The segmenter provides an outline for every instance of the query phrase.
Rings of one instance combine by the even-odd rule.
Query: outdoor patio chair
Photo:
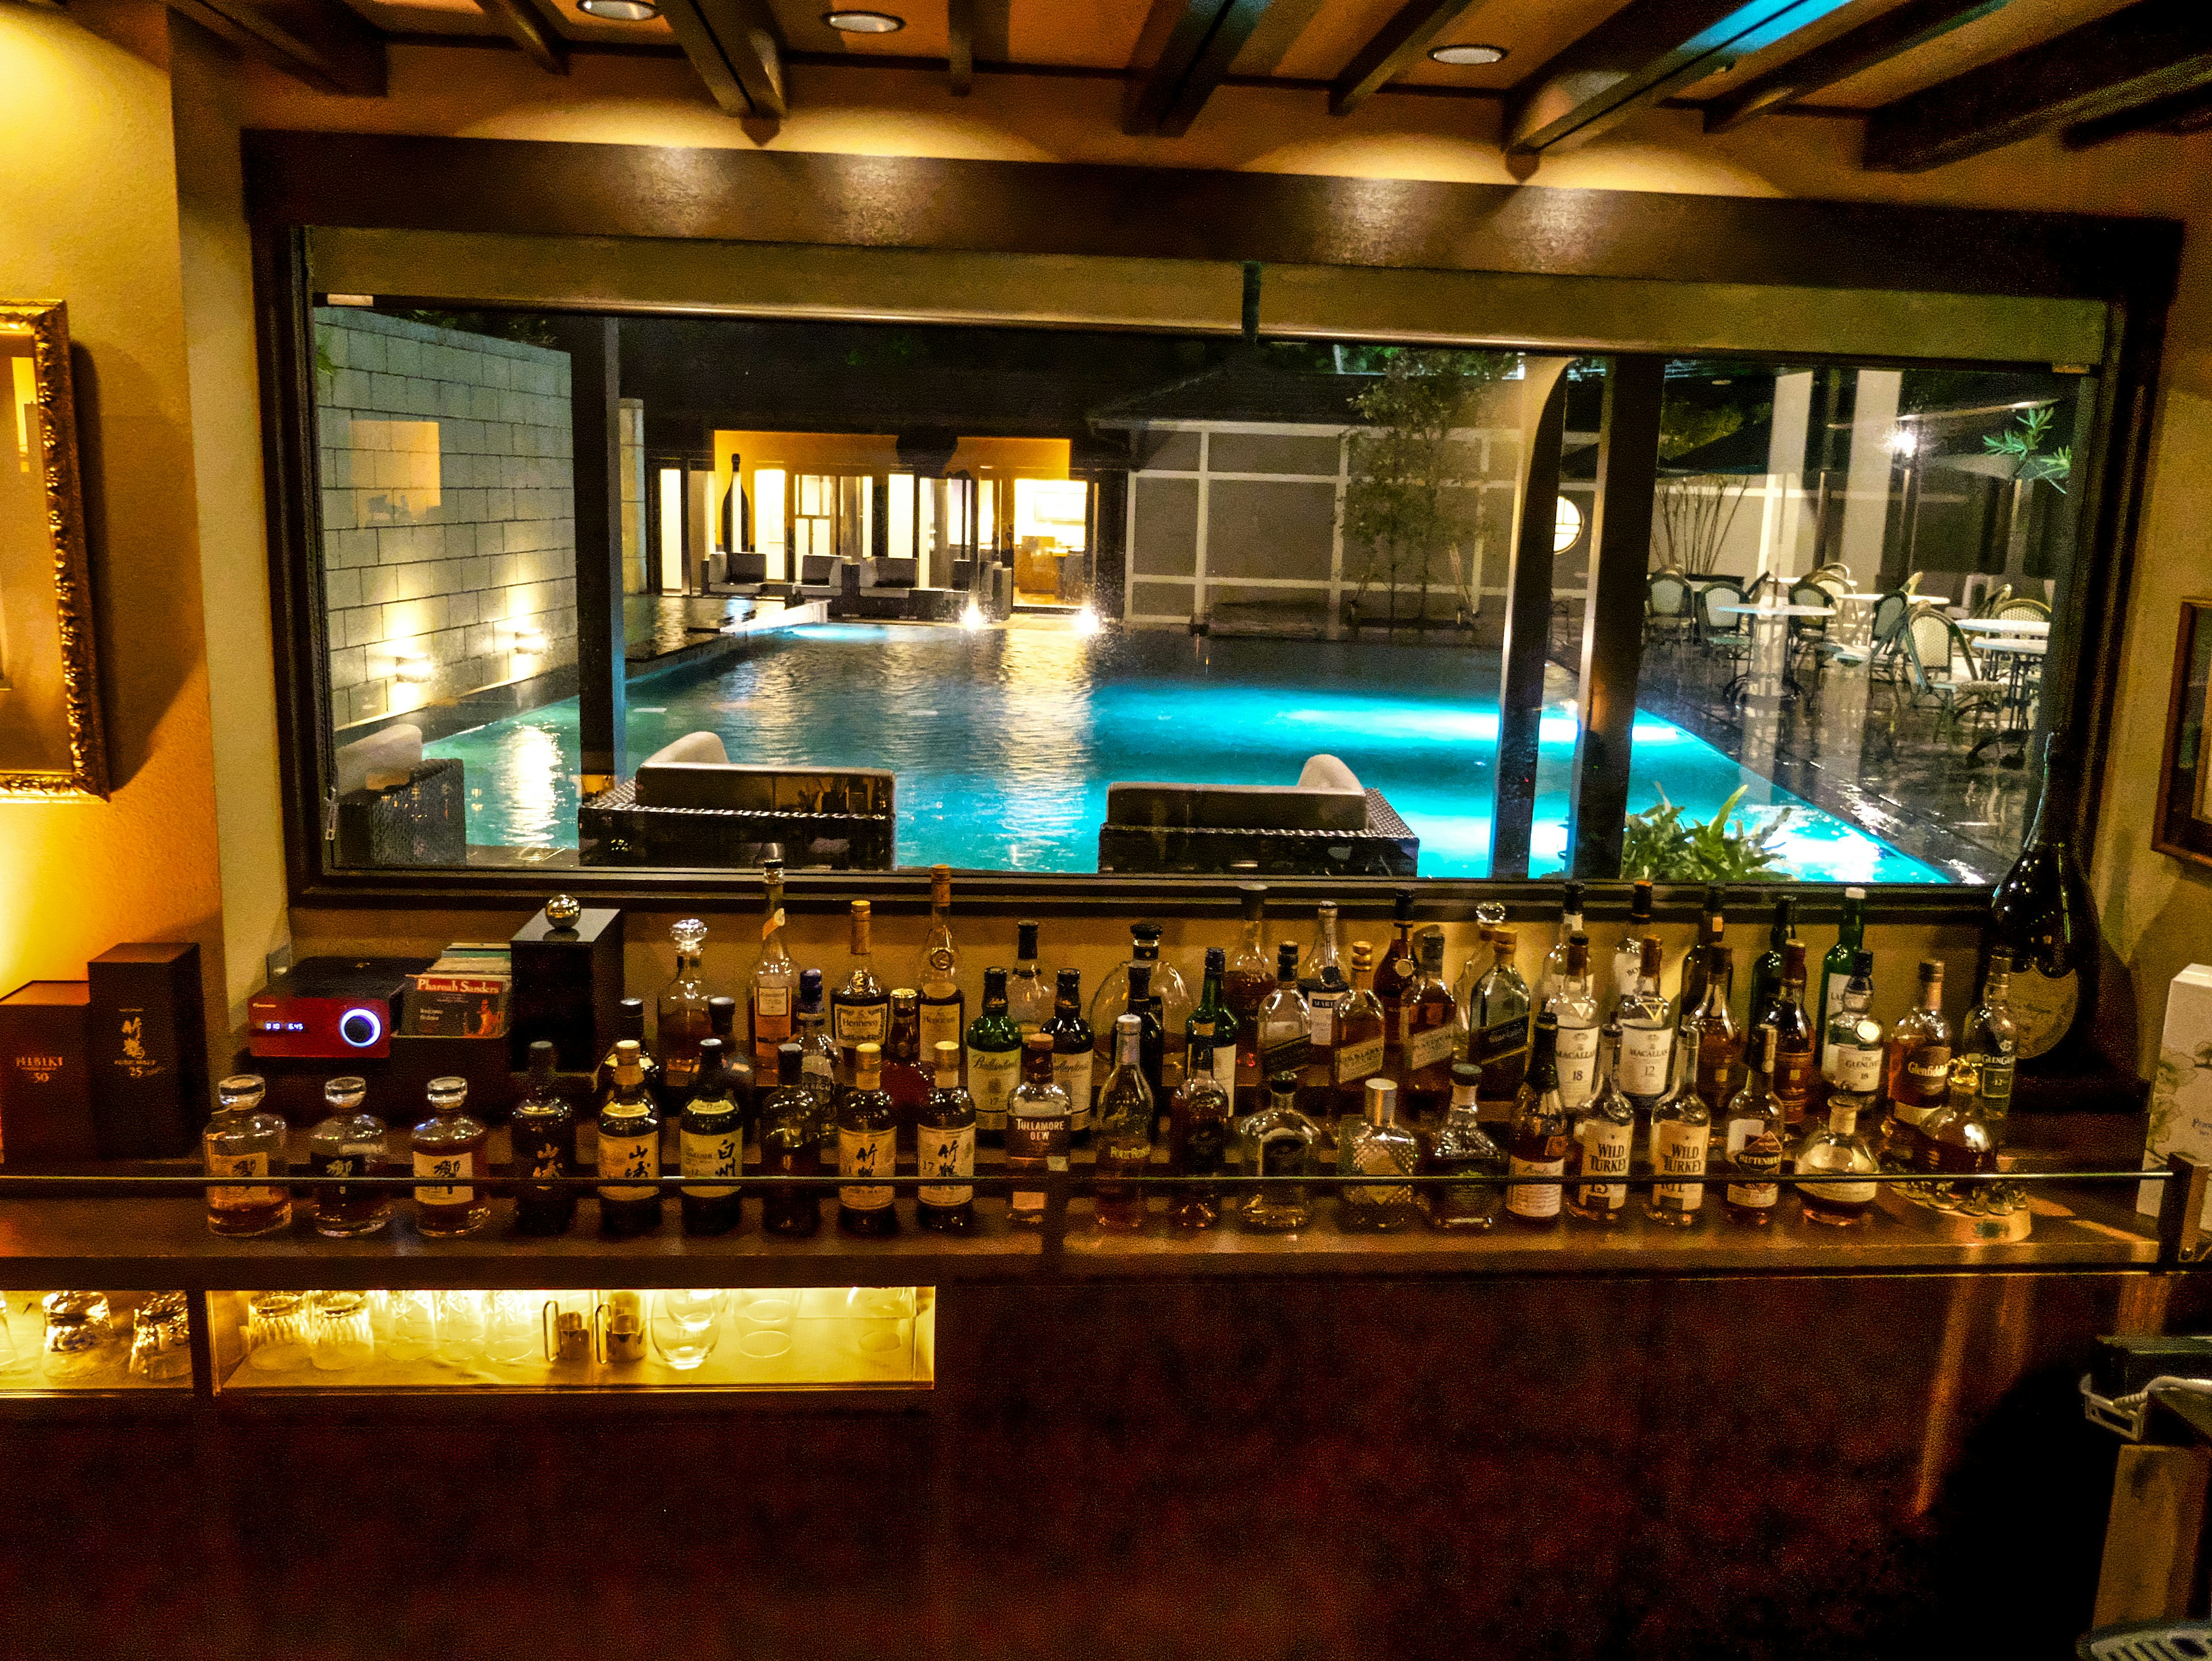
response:
[[[1717,605],[1746,604],[1744,589],[1731,580],[1723,579],[1711,581],[1697,592],[1695,601],[1700,647],[1708,658],[1725,660],[1732,666],[1747,662],[1750,653],[1750,631],[1748,620],[1741,615],[1717,614],[1711,609]]]
[[[1817,657],[1828,644],[1830,618],[1792,618],[1788,619],[1792,651]],[[1807,579],[1800,579],[1790,587],[1788,603],[1794,605],[1826,606],[1833,609],[1833,597],[1826,588]]]
[[[1686,577],[1678,571],[1657,572],[1647,579],[1646,642],[1661,641],[1675,648],[1693,634],[1697,626],[1694,593]]]
[[[2022,595],[2012,595],[1990,614],[1994,618],[2001,620],[2034,620],[2049,621],[2051,615],[2050,606],[2041,599]]]
[[[732,764],[719,733],[702,730],[684,735],[640,763],[635,776],[583,800],[578,809],[580,863],[586,866],[674,867],[721,869],[757,867],[768,857],[786,858],[794,868],[883,870],[895,868],[895,775],[885,770],[775,767]]]
[[[2004,691],[2003,682],[1983,678],[1981,667],[1964,632],[1944,611],[1931,606],[1911,613],[1900,632],[1908,702],[1913,705],[1929,704],[1937,709],[1940,727],[1948,727],[1955,742],[1960,713],[1969,709],[1986,715],[1999,708]]]
[[[2009,583],[1990,586],[1984,589],[1978,602],[1972,608],[1971,615],[1977,618],[1986,618],[1998,616],[2002,606],[2012,598],[2013,591]]]

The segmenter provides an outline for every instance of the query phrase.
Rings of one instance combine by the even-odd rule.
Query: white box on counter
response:
[[[2170,984],[2158,1064],[2152,1086],[2144,1161],[2146,1168],[2162,1168],[2168,1155],[2179,1153],[2212,1161],[2212,966],[2191,964],[2175,976]],[[2163,1183],[2140,1183],[2137,1212],[2154,1216],[2159,1211]],[[2208,1192],[2202,1226],[2212,1226],[2212,1192]]]

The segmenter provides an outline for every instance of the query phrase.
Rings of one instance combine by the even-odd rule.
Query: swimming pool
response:
[[[742,660],[643,676],[629,684],[628,740],[632,764],[689,731],[719,732],[734,762],[886,768],[897,775],[899,862],[1038,872],[1093,872],[1109,783],[1138,780],[1291,783],[1310,754],[1336,753],[1419,834],[1422,876],[1478,877],[1487,873],[1498,722],[1495,654],[1380,643],[1194,638],[1176,632],[1117,630],[1088,637],[1053,627],[967,631],[956,627],[828,624],[767,635]],[[1753,817],[1795,807],[1779,846],[1790,873],[1807,881],[1944,881],[1942,873],[1767,782],[1680,727],[1639,712],[1632,768],[1631,811],[1668,799],[1707,818],[1741,785]],[[577,705],[572,698],[433,742],[428,753],[465,763],[471,843],[547,850],[576,846]],[[1563,854],[1575,716],[1563,703],[1543,716],[1532,868],[1557,868]]]

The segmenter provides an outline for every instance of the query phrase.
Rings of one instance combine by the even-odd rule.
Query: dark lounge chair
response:
[[[1106,821],[1100,830],[1098,867],[1102,873],[1222,873],[1243,870],[1274,874],[1414,876],[1419,840],[1376,790],[1364,789],[1346,765],[1331,755],[1310,757],[1294,787],[1119,782],[1109,786]]]
[[[458,758],[424,760],[422,728],[403,722],[338,748],[334,757],[336,859],[342,867],[460,867],[467,862],[465,766]]]
[[[782,857],[793,869],[891,869],[895,865],[894,774],[882,770],[797,769],[731,764],[720,737],[702,731],[681,738],[640,764],[635,777],[584,801],[579,807],[580,859],[584,866],[667,867],[726,869],[757,867],[766,857]]]

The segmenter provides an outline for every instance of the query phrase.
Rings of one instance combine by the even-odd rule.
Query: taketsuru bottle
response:
[[[866,1040],[855,1047],[854,1082],[840,1099],[838,1112],[839,1174],[847,1183],[839,1189],[839,1229],[844,1234],[877,1238],[898,1232],[894,1188],[882,1180],[896,1175],[896,1122],[894,1104],[881,1087],[882,1053],[878,1043]]]
[[[924,1230],[949,1234],[970,1234],[976,1226],[974,1186],[961,1179],[972,1178],[975,1171],[976,1113],[969,1093],[961,1083],[961,1045],[942,1040],[934,1047],[934,1088],[917,1117],[917,1175],[927,1179],[918,1189],[917,1221]]]

